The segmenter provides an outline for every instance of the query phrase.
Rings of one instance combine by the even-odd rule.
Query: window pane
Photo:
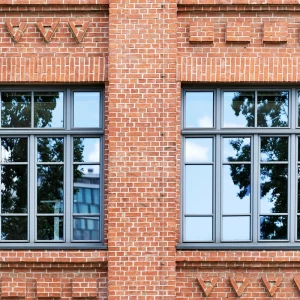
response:
[[[37,141],[38,161],[41,162],[63,162],[64,160],[64,139],[62,138],[38,138]]]
[[[27,162],[27,155],[28,149],[27,142],[27,138],[1,138],[1,161],[4,162]]]
[[[2,92],[1,95],[2,99],[1,110],[1,127],[19,127],[21,128],[26,127],[31,127],[31,93],[17,92]]]
[[[63,105],[63,92],[34,92],[34,126],[41,128],[49,127],[56,128],[61,128],[64,126]]]
[[[268,161],[287,161],[288,159],[288,137],[261,137],[261,161],[267,162]]]
[[[213,111],[214,107],[213,102],[213,92],[186,92],[186,96],[185,119],[185,127],[198,127],[202,128],[213,127]]]
[[[233,165],[223,165],[223,174],[222,178],[223,186],[222,192],[223,198],[223,214],[244,213],[250,213],[251,182],[251,165],[247,164],[235,164]]]
[[[240,137],[236,138],[223,138],[224,150],[224,160],[230,162],[241,161],[239,162],[246,161],[251,161],[251,139],[249,138],[245,138]]]
[[[297,216],[297,240],[300,240],[300,216]]]
[[[222,240],[225,241],[245,241],[250,240],[250,217],[248,216],[234,216],[232,217],[223,217],[223,223]]]
[[[98,217],[75,217],[73,221],[73,239],[76,240],[99,240],[100,238],[100,221]]]
[[[74,127],[100,127],[100,92],[74,92]]]
[[[27,165],[9,165],[1,167],[1,209],[2,213],[27,213],[27,197],[28,193],[27,190],[28,184],[27,169]]]
[[[186,168],[185,193],[186,205],[186,214],[212,214],[212,202],[213,198],[212,193],[212,184],[213,180],[212,173],[212,165],[187,165]]]
[[[100,160],[100,138],[74,138],[74,162],[99,162]]]
[[[27,230],[28,226],[27,217],[25,216],[16,216],[10,217],[6,216],[1,218],[1,224],[2,228],[1,237],[2,240],[26,240],[28,239]]]
[[[50,217],[40,216],[38,217],[37,218],[37,239],[40,240],[55,240],[55,241],[59,240],[63,240],[63,217],[59,217],[55,216],[56,217]]]
[[[267,91],[263,92],[258,92],[258,97],[257,120],[258,120],[257,127],[288,127],[289,123],[288,120],[289,114],[288,116],[289,102],[289,92],[285,91],[280,92],[278,91]]]
[[[253,127],[255,123],[255,93],[248,91],[241,91],[239,92],[224,92],[224,100],[223,117],[224,127]]]
[[[37,168],[37,209],[38,213],[63,213],[64,186],[64,176],[63,172],[65,167],[58,165],[39,165]]]
[[[276,240],[287,239],[287,224],[288,218],[285,216],[261,216],[260,219],[260,239],[263,240]]]
[[[185,233],[184,237],[185,241],[212,241],[213,237],[212,232],[212,217],[186,217],[185,220]]]
[[[99,171],[96,174],[94,171],[97,167],[98,171],[100,166],[92,165],[78,165],[74,167],[74,174],[73,203],[73,209],[74,213],[99,213],[100,211],[99,203],[100,195],[100,180]]]
[[[288,164],[269,164],[267,165],[261,165],[260,176],[261,179],[260,184],[260,193],[261,197],[260,206],[260,212],[264,214],[273,213],[287,213],[288,185]]]
[[[300,167],[298,164],[298,192],[297,190],[298,196],[298,207],[297,212],[300,213]]]
[[[212,162],[213,160],[213,139],[211,138],[186,138],[186,161],[187,163],[196,162]]]

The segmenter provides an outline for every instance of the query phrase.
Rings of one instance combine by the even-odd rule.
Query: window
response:
[[[103,178],[102,173],[103,125],[102,91],[94,89],[80,89],[59,88],[55,89],[47,87],[31,89],[12,89],[6,88],[0,89],[1,104],[0,125],[0,166],[1,170],[0,215],[0,247],[40,247],[75,248],[99,247],[102,241],[103,215]]]
[[[239,88],[214,89],[186,89],[183,93],[183,120],[182,137],[183,141],[182,168],[182,247],[198,247],[211,248],[218,247],[233,248],[238,247],[267,248],[300,246],[300,96],[300,89],[278,88],[245,89]]]

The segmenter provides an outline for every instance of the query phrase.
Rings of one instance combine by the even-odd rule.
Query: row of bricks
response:
[[[62,295],[62,290],[64,285],[71,284],[71,294],[73,298],[96,298],[98,294],[98,286],[99,284],[96,278],[75,278],[71,279],[65,278],[40,278],[36,280],[36,294],[37,298],[60,298]],[[8,298],[26,298],[26,278],[1,278],[1,297]]]
[[[272,22],[263,22],[263,42],[287,42],[288,32],[288,23],[284,21]],[[226,27],[226,42],[250,42],[251,38],[251,22],[227,22]],[[201,22],[192,22],[190,25],[190,34],[189,41],[193,43],[194,42],[214,42],[214,22]]]

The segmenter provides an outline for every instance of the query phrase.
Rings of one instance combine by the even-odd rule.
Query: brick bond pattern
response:
[[[0,7],[0,82],[4,84],[67,83],[100,84],[105,86],[105,240],[109,250],[89,251],[60,250],[56,251],[0,250],[1,298],[36,299],[54,298],[61,299],[162,299],[226,299],[230,298],[257,299],[299,299],[300,276],[299,269],[300,257],[298,251],[176,251],[175,247],[180,241],[180,156],[181,84],[192,83],[296,83],[300,81],[298,70],[299,63],[300,9],[297,0],[257,0],[253,6],[251,0],[188,0],[170,1],[72,0],[2,0]],[[10,33],[6,24],[24,24],[22,35],[14,37],[15,29]],[[48,35],[36,24],[56,24]],[[74,33],[77,24],[88,24],[81,36]]]

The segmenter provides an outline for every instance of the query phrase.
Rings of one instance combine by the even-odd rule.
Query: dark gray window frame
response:
[[[297,212],[297,193],[298,143],[298,138],[300,138],[300,126],[298,126],[298,96],[299,86],[272,86],[268,87],[264,86],[221,86],[198,86],[184,87],[182,90],[182,99],[181,120],[182,118],[181,139],[182,148],[181,156],[181,240],[176,249],[274,249],[298,249],[300,246],[300,241],[296,238]],[[255,206],[251,209],[251,240],[244,242],[222,242],[220,238],[221,232],[220,224],[221,220],[220,195],[221,193],[220,176],[214,176],[214,181],[217,186],[214,190],[213,211],[214,219],[213,240],[208,242],[194,241],[186,241],[184,238],[185,201],[184,197],[185,161],[185,139],[196,137],[214,137],[217,142],[218,154],[214,153],[214,163],[216,166],[213,172],[220,170],[222,165],[220,143],[221,137],[242,136],[251,136],[257,147],[260,136],[289,136],[289,166],[288,209],[289,222],[288,225],[288,239],[283,241],[279,241],[272,240],[268,241],[257,238],[258,232],[258,222],[259,214],[257,210],[257,204],[253,205],[257,201],[257,196],[252,195],[251,200],[251,205]],[[289,126],[284,128],[222,128],[222,110],[223,104],[222,91],[254,91],[287,90],[290,92],[289,107]],[[185,127],[185,98],[186,92],[214,92],[214,123],[213,128],[199,128]],[[253,167],[251,163],[252,172],[257,172],[259,163],[260,164],[258,151],[252,143],[253,160],[257,166]],[[252,185],[256,185],[259,180],[254,178],[257,174],[252,174]],[[256,232],[253,237],[253,231]]]
[[[29,182],[28,195],[28,211],[29,241],[0,241],[0,249],[96,249],[108,249],[104,242],[104,147],[104,88],[101,86],[72,86],[68,85],[21,86],[0,86],[0,91],[21,92],[52,92],[63,92],[64,102],[64,128],[0,128],[0,137],[28,137],[28,147],[35,149],[36,137],[56,137],[54,136],[64,137],[67,141],[64,146],[65,151],[64,158],[65,156],[64,165],[68,166],[65,171],[64,177],[65,181],[65,190],[69,190],[68,195],[72,195],[72,183],[71,176],[73,165],[72,159],[73,155],[67,155],[67,150],[71,148],[73,137],[95,137],[100,138],[100,212],[100,233],[99,240],[90,240],[72,241],[72,227],[73,229],[72,218],[73,213],[72,204],[72,199],[66,197],[66,192],[64,192],[65,201],[65,206],[64,215],[65,219],[64,224],[64,241],[37,241],[35,236],[36,222],[36,203],[32,203],[30,199],[30,194],[35,194],[35,187],[36,183],[34,166],[37,162],[34,158],[33,149],[28,155],[28,162],[29,170],[28,178]],[[100,92],[100,104],[99,111],[100,121],[99,128],[75,128],[72,126],[73,122],[73,113],[74,109],[73,102],[73,92]]]

